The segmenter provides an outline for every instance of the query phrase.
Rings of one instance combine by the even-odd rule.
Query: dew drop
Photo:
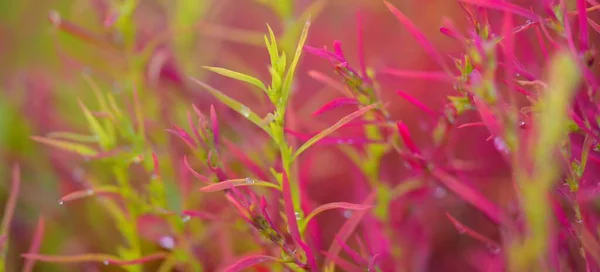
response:
[[[500,247],[494,245],[488,244],[487,247],[490,253],[494,255],[499,254],[501,250]]]
[[[525,121],[521,121],[519,122],[519,126],[522,130],[523,129],[527,128],[527,123]]]
[[[87,195],[90,196],[94,194],[94,190],[90,189],[88,190],[87,191]]]
[[[245,183],[248,184],[253,184],[255,183],[254,179],[253,179],[249,177],[248,177],[246,178],[245,179]]]
[[[240,110],[240,112],[244,117],[248,118],[250,115],[250,109],[248,107],[244,106],[242,106]]]
[[[63,205],[64,204],[64,200],[63,202],[62,200],[58,202],[59,205]]]
[[[182,220],[183,222],[187,222],[192,218],[188,215],[185,215],[183,217],[182,215]]]
[[[440,199],[446,196],[447,194],[447,190],[441,187],[436,187],[433,192],[433,194],[434,198],[439,199]]]
[[[507,154],[509,153],[509,152],[508,148],[506,144],[501,138],[497,137],[495,137],[494,140],[494,145],[496,149],[500,152]]]
[[[159,242],[160,246],[161,246],[166,249],[173,249],[175,246],[175,239],[171,236],[162,236],[161,238],[160,236]]]
[[[529,24],[527,25],[534,23],[530,20],[528,20],[527,19],[526,24]]]
[[[103,264],[107,266],[107,264],[108,266],[110,262],[108,260],[104,260],[103,263]]]
[[[575,223],[580,224],[584,223],[583,222],[583,220],[581,219],[579,219],[575,221]]]
[[[295,212],[295,216],[296,220],[300,220],[301,218],[300,213],[299,212]]]
[[[349,218],[352,216],[352,211],[350,210],[345,210],[343,213],[343,217],[348,219]]]

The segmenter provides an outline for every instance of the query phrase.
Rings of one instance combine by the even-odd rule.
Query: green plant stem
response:
[[[119,252],[120,257],[124,259],[134,259],[142,257],[141,250],[140,241],[137,230],[137,217],[138,213],[134,204],[130,201],[133,191],[129,183],[128,174],[125,168],[117,165],[118,166],[113,167],[113,173],[117,180],[118,184],[122,189],[122,194],[125,199],[125,207],[126,211],[129,216],[129,222],[123,222],[117,225],[128,245],[127,256],[123,256],[123,252]],[[129,272],[142,272],[140,265],[124,266],[124,268]]]

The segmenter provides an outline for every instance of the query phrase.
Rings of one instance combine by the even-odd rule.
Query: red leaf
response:
[[[450,76],[446,73],[442,71],[423,71],[407,70],[403,70],[391,68],[385,68],[380,72],[382,73],[403,78],[411,78],[423,80],[428,80],[444,82],[449,83],[453,83],[455,80]]]
[[[366,210],[362,210],[354,213],[352,215],[344,224],[335,236],[336,239],[340,241],[345,242],[355,229],[356,229],[367,212]],[[341,246],[337,243],[333,242],[331,245],[326,254],[327,258],[325,261],[325,266],[332,266],[335,260],[339,254],[341,250]],[[363,205],[368,205],[374,202],[377,194],[373,192],[366,197],[367,198],[363,201]]]
[[[494,222],[501,225],[505,225],[509,220],[507,216],[503,214],[500,208],[488,200],[480,193],[474,189],[458,180],[444,171],[438,168],[432,170],[433,177],[435,177],[450,190],[459,196],[465,201],[477,208],[485,214]]]
[[[384,1],[387,7],[395,16],[408,30],[411,34],[420,44],[423,48],[445,71],[449,73],[450,71],[441,54],[435,49],[433,45],[408,17],[406,17],[403,13],[388,2]]]
[[[309,266],[311,267],[311,271],[315,272],[318,270],[315,258],[311,250],[302,240],[300,232],[298,227],[298,223],[296,217],[296,213],[293,202],[290,184],[288,177],[286,172],[284,170],[282,181],[282,191],[284,203],[284,208],[287,219],[288,226],[290,234],[296,243],[305,251]]]
[[[399,90],[396,90],[395,92],[404,99],[406,100],[420,109],[428,114],[433,117],[436,117],[436,112],[429,108],[421,102],[413,97]]]
[[[352,98],[337,98],[327,103],[313,113],[312,116],[317,116],[331,110],[347,105],[358,105],[359,103],[356,99]]]
[[[397,122],[397,127],[400,135],[407,148],[413,153],[416,154],[421,154],[421,153],[419,149],[413,141],[409,131],[405,124],[401,122]]]
[[[462,234],[462,233],[466,234],[475,239],[483,243],[487,246],[490,246],[496,248],[500,248],[500,244],[493,240],[485,236],[466,226],[459,222],[456,218],[452,217],[449,213],[446,213],[446,215],[453,224],[458,231],[458,232]]]
[[[255,265],[265,262],[280,262],[281,260],[277,258],[271,256],[263,255],[253,255],[251,256],[245,257],[239,260],[235,263],[231,265],[224,269],[224,272],[229,272],[246,271],[246,269]]]
[[[537,16],[533,13],[523,8],[509,2],[497,0],[459,0],[459,1],[479,6],[503,11],[507,11],[524,17],[528,19],[533,21],[537,20]]]

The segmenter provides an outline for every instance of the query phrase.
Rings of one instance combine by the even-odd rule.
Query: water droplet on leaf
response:
[[[184,222],[188,222],[191,218],[189,215],[185,215],[182,217],[182,221]]]
[[[110,262],[108,260],[104,260],[103,263],[103,264],[107,266],[107,264],[108,266]]]
[[[248,176],[245,180],[245,183],[248,184],[254,184],[254,179],[253,179],[249,177]]]
[[[343,213],[344,218],[348,218],[347,219],[351,217],[352,215],[352,211],[350,210],[345,210]]]
[[[244,106],[242,106],[240,110],[240,112],[244,117],[248,118],[250,115],[250,109],[248,107]]]
[[[163,248],[168,249],[173,249],[175,246],[175,239],[171,236],[163,236],[159,238],[159,243]]]
[[[508,154],[509,152],[508,148],[505,142],[499,137],[495,137],[493,142],[495,147],[499,152],[503,153]]]
[[[439,199],[440,199],[446,196],[447,192],[443,187],[439,187],[439,186],[434,189],[433,194],[434,198]]]
[[[87,195],[90,196],[94,194],[94,190],[90,189],[88,190],[87,191]]]
[[[299,212],[295,212],[295,216],[296,220],[300,220],[301,217]]]

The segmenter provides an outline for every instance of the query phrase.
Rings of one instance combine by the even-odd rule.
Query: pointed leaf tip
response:
[[[280,262],[281,260],[277,258],[271,256],[263,255],[251,255],[253,256],[248,256],[243,258],[239,260],[235,263],[229,266],[224,269],[224,272],[232,272],[245,271],[249,268],[258,264],[265,262]]]

